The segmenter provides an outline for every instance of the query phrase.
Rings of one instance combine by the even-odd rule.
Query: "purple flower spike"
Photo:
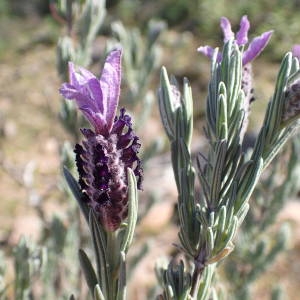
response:
[[[143,171],[138,154],[140,146],[139,139],[133,131],[131,118],[122,107],[119,117],[115,116],[119,99],[121,75],[121,50],[114,50],[107,57],[100,80],[87,70],[79,67],[76,73],[73,63],[69,63],[70,82],[62,85],[60,92],[65,98],[75,100],[79,108],[92,125],[94,130],[88,129],[82,129],[84,139],[82,143],[75,146],[76,162],[79,175],[79,183],[83,196],[82,200],[94,211],[101,225],[108,231],[116,231],[128,213],[128,186],[127,169],[132,168],[137,180],[137,188],[141,189]]]
[[[98,79],[91,73],[89,71],[79,67],[77,72],[72,62],[69,63],[69,77],[70,83],[64,83],[59,91],[66,99],[75,100],[79,108],[94,128],[96,133],[108,135],[112,128],[113,123],[119,99],[121,78],[121,60],[122,50],[114,50],[107,56],[100,79]]]
[[[95,133],[89,129],[81,129],[85,138],[82,145],[77,144],[74,151],[76,155],[76,163],[79,175],[79,182],[84,198],[83,200],[93,209],[103,227],[108,231],[114,231],[118,229],[122,221],[127,217],[128,211],[128,191],[127,168],[131,168],[136,176],[138,189],[141,189],[143,172],[138,154],[140,146],[139,139],[134,133],[130,116],[126,114],[125,109],[121,109],[120,116],[115,118],[111,133],[108,137]]]
[[[243,57],[243,65],[245,65],[250,62],[252,61],[261,53],[268,43],[270,39],[273,32],[274,31],[269,31],[262,34],[262,35],[253,39],[250,44],[247,50],[244,52]]]
[[[248,32],[250,28],[250,24],[248,20],[247,16],[242,16],[240,23],[240,28],[238,32],[237,32],[235,36],[231,29],[231,25],[228,19],[224,17],[221,18],[220,23],[224,36],[224,43],[228,42],[230,39],[234,39],[234,42],[239,46],[245,46],[248,42]],[[247,49],[243,54],[242,62],[244,66],[252,61],[261,53],[268,43],[271,37],[273,31],[268,31],[257,37],[252,40],[249,45]],[[212,58],[212,53],[213,55],[214,48],[207,46],[203,46],[196,49],[201,53],[210,58]],[[222,54],[220,53],[217,60],[220,63],[222,59]]]

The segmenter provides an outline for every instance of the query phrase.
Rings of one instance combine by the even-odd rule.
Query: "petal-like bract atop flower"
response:
[[[221,26],[224,36],[224,43],[228,42],[229,40],[234,38],[234,33],[232,32],[231,25],[230,21],[225,17],[221,17],[220,24],[220,28]]]
[[[248,32],[250,28],[250,23],[248,20],[247,16],[243,16],[240,22],[240,28],[236,35],[236,41],[239,46],[244,45],[248,43]]]
[[[231,25],[228,19],[224,17],[221,18],[220,23],[224,36],[224,43],[228,42],[230,39],[234,39],[235,43],[239,46],[245,46],[248,42],[248,32],[250,28],[250,24],[248,20],[247,16],[242,16],[240,23],[240,28],[238,32],[237,32],[235,36],[231,29]],[[250,62],[254,60],[263,50],[265,48],[269,41],[273,31],[268,31],[257,37],[252,40],[249,45],[247,49],[243,54],[243,66]],[[202,46],[196,50],[201,53],[210,58],[212,58],[213,53],[215,49],[209,46]],[[217,60],[219,63],[222,59],[222,54],[219,52]]]
[[[199,52],[203,54],[209,58],[212,59],[214,52],[216,49],[210,46],[206,46],[208,45],[204,46],[200,46],[197,50]],[[222,59],[222,54],[219,52],[218,51],[217,58],[217,62],[220,62]]]
[[[94,128],[96,133],[107,135],[111,131],[119,99],[121,79],[121,50],[114,50],[107,56],[100,79],[98,79],[91,73],[83,68],[78,68],[78,71],[76,71],[73,63],[69,63],[69,77],[70,83],[64,83],[59,91],[66,99],[75,100],[79,108]]]
[[[243,55],[243,65],[245,65],[248,63],[252,61],[261,53],[268,43],[270,39],[273,32],[274,31],[269,31],[262,34],[262,35],[257,37],[252,40],[249,46]]]
[[[297,44],[292,47],[292,52],[293,56],[299,59],[300,59],[300,44]]]

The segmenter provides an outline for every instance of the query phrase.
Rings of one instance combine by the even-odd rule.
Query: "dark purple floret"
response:
[[[143,174],[140,160],[137,155],[140,147],[139,139],[135,134],[133,130],[130,116],[125,113],[125,109],[121,109],[120,116],[115,118],[111,131],[107,137],[96,133],[89,129],[83,129],[82,132],[85,138],[81,145],[77,144],[75,148],[77,168],[79,173],[79,183],[85,198],[83,199],[96,213],[101,224],[109,231],[114,231],[119,228],[122,221],[127,217],[128,209],[128,191],[127,168],[132,168],[137,179],[137,188],[141,189]]]

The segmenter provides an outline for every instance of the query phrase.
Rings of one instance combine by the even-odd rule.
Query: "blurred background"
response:
[[[300,0],[263,0],[259,1],[233,0],[163,0],[159,1],[141,0],[111,0],[106,3],[106,14],[92,44],[91,58],[88,64],[95,74],[99,74],[105,52],[113,37],[122,42],[122,34],[112,24],[121,24],[127,31],[138,30],[141,40],[134,49],[133,56],[141,51],[139,45],[148,44],[150,20],[157,23],[160,33],[155,42],[157,53],[156,60],[147,76],[147,90],[152,92],[151,108],[138,130],[143,146],[142,154],[145,158],[145,175],[144,192],[140,193],[142,214],[137,230],[136,245],[132,250],[134,266],[130,291],[132,299],[151,299],[150,295],[160,289],[155,282],[154,269],[156,260],[176,252],[171,243],[178,242],[177,236],[175,208],[177,193],[171,168],[167,142],[160,122],[156,97],[159,78],[160,66],[164,65],[181,83],[184,76],[192,82],[195,122],[193,147],[195,152],[205,149],[205,140],[202,127],[209,74],[209,61],[195,50],[201,45],[221,46],[223,38],[219,25],[220,16],[226,16],[231,20],[234,31],[238,30],[241,16],[247,15],[251,23],[250,38],[272,29],[274,33],[269,44],[253,65],[255,96],[256,100],[252,107],[250,131],[254,137],[260,127],[267,102],[272,94],[280,62],[284,54],[300,41]],[[57,249],[58,245],[49,243],[49,238],[59,226],[68,232],[73,222],[70,216],[70,206],[76,207],[76,203],[66,192],[61,173],[61,163],[64,159],[65,141],[69,141],[72,149],[76,140],[61,122],[62,100],[58,92],[63,76],[57,72],[57,44],[61,36],[65,35],[68,29],[56,1],[40,0],[0,0],[0,193],[1,197],[0,220],[0,243],[5,269],[0,267],[5,282],[14,282],[14,249],[23,234],[38,247]],[[251,292],[251,299],[270,299],[274,284],[282,287],[281,293],[288,299],[297,299],[300,280],[300,204],[297,190],[292,196],[284,200],[274,224],[269,228],[270,232],[276,232],[282,223],[287,221],[290,227],[290,237],[284,248],[268,266],[256,276]],[[133,116],[142,112],[148,94],[138,93],[143,99],[131,101],[132,90],[128,86],[136,77],[130,77],[131,66],[127,65],[122,87],[121,107],[128,104]],[[57,291],[45,300],[71,293],[74,286],[80,289],[77,283],[70,282],[68,275],[71,269],[59,263],[64,275],[51,278]],[[35,295],[43,295],[43,284],[38,271],[33,281]],[[77,224],[72,237],[65,237],[64,244],[72,248],[72,240],[78,229],[85,231],[83,224]],[[71,258],[74,253],[62,251],[58,255]],[[287,153],[283,158],[281,167],[285,167],[289,159]],[[83,244],[89,244],[83,232]],[[8,292],[8,299],[13,299],[12,292]],[[284,184],[281,175],[278,182]]]

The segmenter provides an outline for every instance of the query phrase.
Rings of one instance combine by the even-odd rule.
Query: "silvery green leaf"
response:
[[[227,103],[226,95],[220,95],[217,109],[218,118],[217,131],[216,133],[219,139],[222,139],[227,140],[228,136],[228,132],[227,113]]]
[[[216,241],[217,243],[218,241],[218,245],[217,249],[214,249],[214,253],[219,252],[220,252],[223,247],[223,249],[227,248],[228,244],[230,244],[233,240],[234,236],[236,233],[238,226],[238,218],[235,216],[234,216],[232,221],[231,221],[229,226],[226,232],[221,233],[220,240]],[[214,254],[217,255],[219,254]]]
[[[97,277],[93,267],[88,257],[84,251],[85,250],[79,249],[78,256],[79,254],[79,261],[82,269],[91,294],[95,293],[94,292],[95,287],[97,284]]]
[[[213,168],[213,172],[211,178],[211,188],[210,197],[209,201],[211,201],[213,206],[217,205],[216,201],[218,201],[220,192],[222,187],[222,180],[224,176],[224,172],[223,169],[225,164],[225,160],[227,151],[227,145],[226,140],[222,140],[217,143],[215,151],[215,164]]]
[[[50,229],[53,235],[53,241],[55,249],[54,250],[55,254],[58,256],[62,255],[63,252],[67,242],[68,229],[61,218],[57,216],[54,216],[50,224]]]
[[[62,146],[60,150],[60,155],[61,165],[65,166],[68,170],[74,170],[75,168],[75,155],[73,151],[73,147],[70,142],[66,141],[65,141]]]
[[[191,282],[191,277],[189,273],[184,270],[184,266],[183,261],[180,261],[178,265],[176,262],[171,261],[167,268],[160,268],[161,276],[161,282],[163,286],[164,291],[163,295],[161,299],[168,300],[172,300],[176,299],[181,300],[185,300],[189,299],[190,286]]]
[[[100,28],[103,22],[106,12],[105,4],[106,0],[99,0],[95,1],[91,0],[86,0],[84,5],[83,10],[81,17],[79,21],[79,27],[78,25],[79,31],[80,43],[84,46],[91,43],[94,39]]]
[[[215,266],[215,264],[209,264],[204,270],[203,275],[202,275],[200,284],[196,300],[208,300],[208,299],[210,292],[210,287],[214,272]]]
[[[92,236],[92,240],[94,248],[95,258],[97,267],[98,281],[101,285],[102,291],[106,299],[108,296],[109,284],[110,286],[109,278],[111,278],[110,270],[108,266],[107,248],[106,250],[107,240],[105,232],[100,226],[94,212],[90,209],[89,218],[89,225]],[[112,250],[114,249],[109,249]]]
[[[151,19],[148,25],[148,31],[147,33],[150,46],[154,44],[157,40],[161,34],[167,27],[167,26],[166,22],[159,20],[153,20]]]
[[[209,256],[210,254],[211,253],[212,253],[214,246],[214,235],[213,231],[211,227],[208,227],[206,233],[207,231],[206,238],[206,245],[207,249],[206,249]]]
[[[97,284],[95,287],[93,295],[94,295],[94,300],[106,300],[109,298],[105,298],[103,294],[99,285]]]
[[[121,257],[120,262],[119,273],[118,284],[118,288],[116,300],[125,300],[126,298],[126,256],[124,252],[121,252],[120,255]]]
[[[185,137],[185,141],[187,145],[187,146],[190,150],[191,145],[193,130],[193,100],[191,87],[189,82],[187,78],[184,78],[183,83],[183,100],[185,116],[184,117],[187,123],[187,127]]]
[[[299,80],[300,77],[299,62],[298,58],[294,57],[293,56],[292,66],[290,74],[291,74],[288,79],[287,85],[291,85],[294,82],[298,80]]]
[[[226,207],[224,204],[220,209],[219,211],[218,218],[218,230],[219,232],[223,232],[225,228],[227,212]]]
[[[258,180],[263,169],[263,160],[264,159],[260,158],[248,168],[239,185],[237,193],[237,200],[235,204],[235,209],[238,215],[238,212],[246,201],[248,201],[249,198]]]
[[[66,81],[68,76],[68,63],[69,61],[73,61],[75,57],[75,51],[73,41],[70,37],[66,36],[63,36],[65,37],[61,37],[58,41],[57,48],[57,69],[58,73],[64,81]]]
[[[278,138],[274,144],[273,143],[272,148],[265,152],[264,169],[267,167],[276,155],[281,149],[285,144],[287,141],[295,132],[299,127],[299,123],[298,121],[293,124],[292,124],[284,130],[280,138]]]
[[[77,182],[74,178],[72,174],[70,173],[66,167],[64,167],[63,170],[64,175],[69,187],[71,190],[84,216],[88,224],[89,222],[89,209],[87,205],[86,205],[83,200],[82,202],[83,196],[79,186]]]
[[[162,67],[161,71],[160,80],[160,87],[158,91],[159,104],[159,108],[163,125],[171,142],[175,139],[175,110],[179,105],[180,100],[180,96],[174,96],[167,72],[165,67]],[[174,97],[179,97],[179,99],[174,99]]]
[[[138,204],[137,185],[135,176],[133,172],[130,168],[127,169],[128,187],[128,220],[128,224],[127,224],[121,245],[121,252],[123,252],[126,254],[133,239],[134,232],[137,220],[138,212]]]
[[[291,69],[292,61],[292,53],[287,53],[282,62],[278,75],[274,94],[267,111],[264,122],[264,126],[266,127],[266,142],[271,143],[277,135],[279,127],[281,122],[284,104],[285,96],[284,97],[285,88],[287,85]]]

